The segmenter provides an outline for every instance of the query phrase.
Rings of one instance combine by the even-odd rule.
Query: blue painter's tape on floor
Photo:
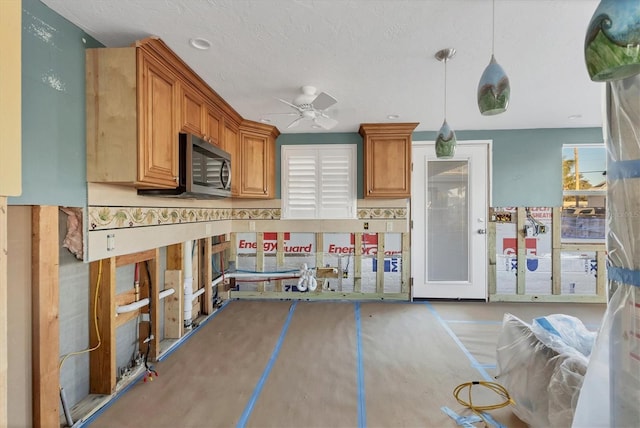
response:
[[[290,306],[289,313],[283,326],[278,340],[270,358],[246,406],[237,424],[237,428],[245,427],[248,420],[249,420],[255,404],[260,395],[264,385],[277,358],[290,324],[296,307],[298,302],[294,301]]]
[[[467,357],[471,363],[472,367],[476,368],[478,371],[486,381],[493,381],[495,380],[491,377],[477,360],[468,350],[438,313],[433,306],[429,302],[425,302],[425,306],[427,307],[437,320],[458,346]]]
[[[366,406],[365,399],[364,378],[364,374],[362,354],[361,325],[360,303],[356,301],[355,306],[356,337],[357,374],[358,400],[358,427],[362,428],[366,427]]]
[[[78,421],[74,423],[73,428],[83,428],[88,426],[93,422],[122,396],[127,391],[131,388],[144,377],[145,371],[143,370],[137,377],[126,386],[116,393],[114,397],[110,399],[107,403],[85,420]],[[177,341],[170,349],[157,359],[158,362],[162,361],[174,352],[188,340],[192,334],[193,334],[199,329],[195,329]],[[226,301],[220,308],[202,322],[200,323],[200,327],[206,324],[218,315],[231,301]]]

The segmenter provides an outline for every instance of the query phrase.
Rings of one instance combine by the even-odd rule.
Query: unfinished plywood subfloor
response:
[[[156,365],[160,375],[151,383],[139,382],[94,419],[91,427],[170,427],[218,427],[239,426],[262,427],[444,427],[457,425],[439,409],[445,405],[462,414],[464,411],[451,394],[456,385],[473,380],[485,380],[494,374],[495,346],[503,313],[510,312],[529,322],[535,317],[553,313],[565,313],[578,316],[588,325],[598,324],[605,309],[604,305],[445,303],[376,303],[233,301],[165,360]],[[507,407],[490,413],[496,420],[509,427],[525,427]],[[491,404],[498,399],[479,390],[476,398]]]

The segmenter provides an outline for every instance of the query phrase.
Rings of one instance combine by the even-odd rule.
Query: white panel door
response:
[[[486,141],[458,142],[455,157],[445,160],[436,159],[434,142],[413,142],[413,163],[411,205],[413,225],[411,233],[411,260],[414,298],[488,299],[487,278],[487,220],[489,200],[488,191],[488,164],[490,143]]]

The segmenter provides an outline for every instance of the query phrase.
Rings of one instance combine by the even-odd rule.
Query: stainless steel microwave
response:
[[[173,197],[197,199],[213,199],[231,197],[231,157],[229,153],[192,134],[179,133],[179,152],[178,167],[179,171],[178,186],[174,189],[139,189],[138,194],[143,195]]]

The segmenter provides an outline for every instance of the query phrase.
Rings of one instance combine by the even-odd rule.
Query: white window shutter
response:
[[[292,146],[282,146],[282,174],[281,178],[283,218],[296,219],[334,219],[355,218],[356,192],[356,145],[316,145]]]
[[[330,154],[321,154],[321,175],[320,179],[322,184],[321,193],[320,216],[323,218],[343,218],[351,216],[351,210],[353,202],[353,195],[351,190],[353,173],[349,159],[344,153]]]
[[[315,218],[318,209],[317,180],[317,161],[316,156],[308,153],[299,152],[288,155],[287,164],[286,184],[287,182],[286,205],[287,217],[292,218]]]

